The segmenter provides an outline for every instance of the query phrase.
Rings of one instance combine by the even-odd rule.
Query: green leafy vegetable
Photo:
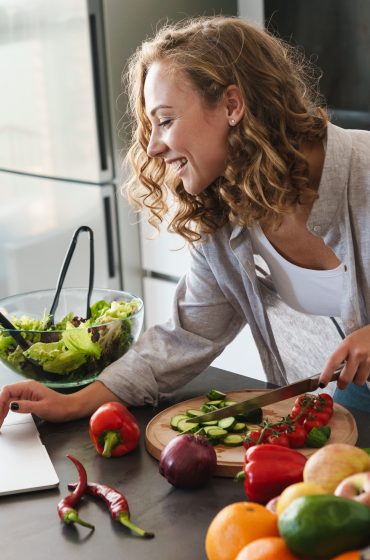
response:
[[[25,337],[31,344],[29,350],[23,351],[6,331],[0,327],[0,358],[4,359],[11,367],[29,374],[32,370],[32,365],[24,358],[31,358],[41,365],[45,372],[66,376],[70,379],[81,379],[87,374],[99,373],[107,365],[118,358],[127,351],[133,340],[131,316],[139,309],[139,301],[134,299],[130,303],[123,300],[110,302],[102,300],[95,302],[91,307],[91,317],[87,320],[74,316],[73,312],[69,312],[64,318],[55,325],[47,328],[49,317],[45,311],[41,319],[37,319],[24,315],[20,317],[13,316],[11,320],[18,330],[22,330]]]

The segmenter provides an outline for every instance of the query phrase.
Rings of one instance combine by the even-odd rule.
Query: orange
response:
[[[227,506],[218,512],[210,524],[207,531],[205,542],[205,546],[208,560],[234,560],[240,550],[252,541],[265,536],[278,536],[277,520],[277,516],[263,506],[259,504],[251,502],[237,502]]]
[[[236,557],[235,560],[299,560],[299,557],[295,555],[290,551],[282,538],[278,537],[265,537],[253,541],[243,548]]]
[[[358,550],[354,550],[352,551],[348,551],[337,556],[331,559],[334,560],[360,560],[360,551]]]

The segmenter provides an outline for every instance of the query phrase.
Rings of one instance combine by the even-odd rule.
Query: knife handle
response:
[[[343,362],[333,373],[331,380],[331,382],[334,381],[338,380],[339,376],[342,371],[345,364]]]
[[[339,378],[341,372],[345,364],[343,362],[333,373],[330,382],[335,381]],[[316,390],[319,386],[319,380],[321,373],[318,375],[316,375],[311,378],[313,383],[313,386],[311,390]]]

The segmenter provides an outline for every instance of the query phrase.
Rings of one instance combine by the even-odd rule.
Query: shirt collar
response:
[[[315,200],[307,224],[308,229],[314,233],[325,235],[333,222],[339,209],[342,204],[349,178],[351,157],[352,141],[351,137],[347,131],[329,123],[327,131],[327,147],[322,174],[318,190],[319,198]]]

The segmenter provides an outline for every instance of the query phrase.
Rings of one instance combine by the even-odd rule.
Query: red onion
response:
[[[184,434],[176,437],[169,442],[164,448],[161,453],[159,467],[159,472],[175,487],[188,489],[193,488],[198,488],[204,485],[208,482],[215,470],[217,463],[217,457],[214,448],[204,436],[198,436],[190,434]]]

